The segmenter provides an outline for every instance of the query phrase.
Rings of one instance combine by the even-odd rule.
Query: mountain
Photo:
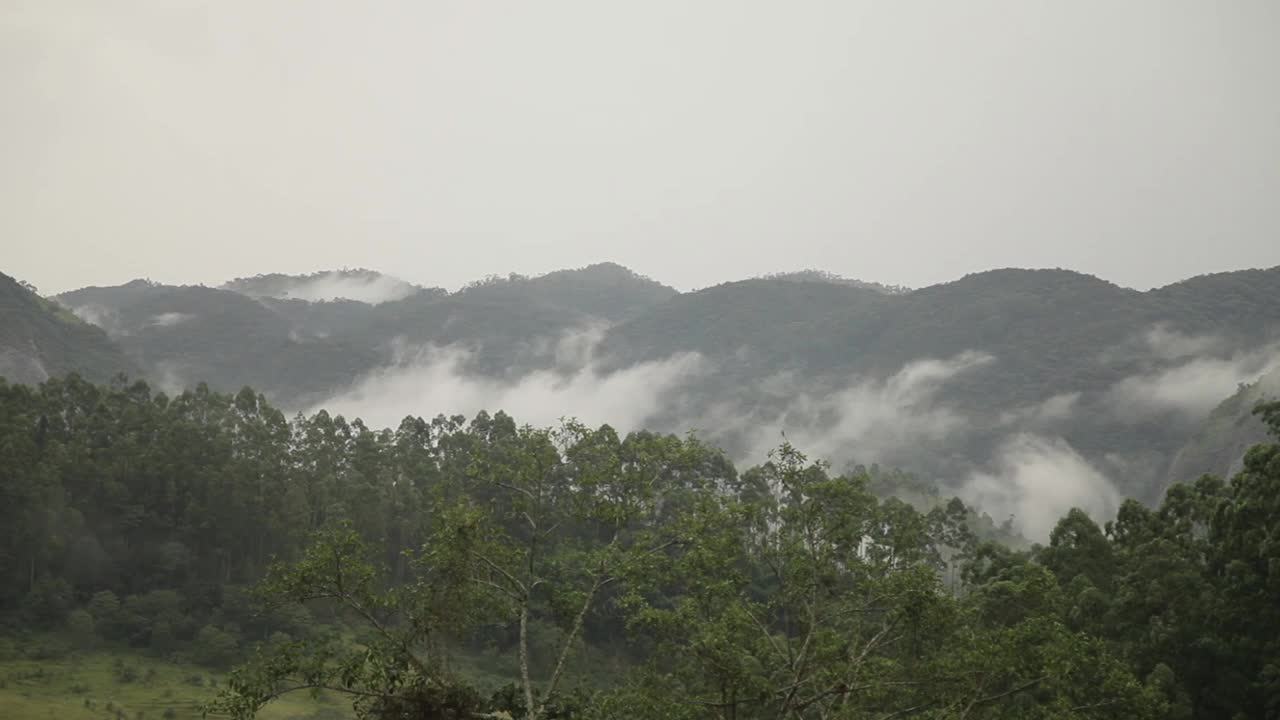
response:
[[[905,293],[892,294],[814,279],[760,279],[722,285],[676,298],[612,329],[601,346],[612,354],[614,366],[697,351],[717,362],[717,374],[689,390],[696,398],[751,426],[810,427],[805,436],[833,455],[902,463],[935,477],[965,475],[999,460],[999,448],[1016,434],[1028,433],[1064,444],[1134,495],[1152,500],[1163,491],[1172,457],[1216,402],[1239,383],[1254,380],[1278,354],[1275,343],[1280,337],[1280,268],[1204,276],[1147,292],[1123,288],[1089,275],[1063,270],[998,269]],[[846,438],[821,436],[820,427],[839,425],[834,416],[860,414],[882,423],[883,434],[900,436],[894,447],[866,440],[876,429]],[[946,421],[936,413],[906,412],[914,406],[945,409],[965,420],[940,438],[915,432],[911,426]],[[799,373],[803,380],[778,399],[759,391],[781,373]],[[963,359],[966,352],[979,352],[990,361],[933,367],[918,365],[923,360]],[[932,384],[910,385],[911,372],[942,372],[947,377]],[[798,405],[810,407],[811,420],[790,410]],[[718,437],[732,449],[737,437]],[[663,418],[676,427],[682,417]],[[848,387],[862,390],[842,398]]]
[[[492,278],[469,285],[457,293],[456,299],[468,301],[480,301],[499,305],[532,303],[609,321],[618,321],[633,317],[679,294],[676,290],[614,263],[600,263],[574,270],[560,270],[536,277],[512,275],[507,278]]]
[[[811,268],[798,271],[774,273],[765,275],[762,279],[774,279],[816,282],[821,282],[859,287],[893,295],[911,292],[910,288],[879,283],[850,278],[829,272]]]
[[[52,376],[75,372],[89,379],[104,381],[119,373],[134,374],[136,368],[102,330],[77,318],[57,304],[44,298],[12,277],[0,272],[0,377],[14,383],[38,383]]]
[[[123,286],[86,288],[60,295],[55,299],[78,316],[101,326],[129,355],[145,377],[172,391],[204,381],[218,389],[233,390],[246,385],[262,389],[275,398],[303,398],[319,387],[338,387],[380,362],[381,355],[368,348],[320,336],[306,336],[295,331],[295,324],[265,302],[232,291],[198,286],[171,286],[137,279]]]
[[[146,375],[164,387],[179,387],[203,381],[218,389],[233,390],[248,384],[288,407],[301,408],[323,398],[381,366],[396,362],[405,346],[462,344],[477,350],[468,369],[493,374],[545,366],[549,362],[532,351],[540,340],[592,324],[606,324],[636,315],[676,294],[675,290],[613,264],[602,264],[535,277],[492,278],[451,293],[437,288],[423,288],[368,270],[325,271],[306,275],[262,275],[232,280],[218,288],[165,285],[141,279],[120,286],[83,288],[56,296],[57,302],[106,331],[127,352]]]
[[[828,328],[842,324],[876,324],[892,300],[874,289],[822,281],[768,278],[726,283],[700,291],[676,296],[639,316],[612,328],[601,349],[620,365],[634,360],[666,357],[678,352],[698,352],[714,359],[743,358],[743,349],[751,352],[745,363],[764,369],[811,361],[814,349],[810,343],[819,342]],[[844,352],[859,350],[856,344],[840,348]]]
[[[1266,269],[1254,269],[1202,275],[1150,291],[1146,295],[1151,305],[1163,316],[1176,317],[1183,332],[1219,335],[1228,340],[1246,339],[1259,333],[1272,334],[1280,330],[1280,267]]]
[[[783,434],[832,461],[901,465],[936,483],[1057,484],[1069,489],[1103,481],[1152,501],[1196,453],[1184,449],[1222,398],[1263,374],[1280,356],[1280,268],[1203,275],[1143,293],[1070,270],[997,269],[910,291],[814,271],[759,277],[683,293],[617,265],[607,263],[535,277],[490,277],[454,292],[416,286],[366,269],[240,278],[217,288],[164,286],[146,281],[65,293],[56,300],[107,330],[150,379],[176,386],[203,380],[228,391],[249,383],[292,411],[332,402],[337,412],[362,412],[382,401],[377,392],[394,392],[420,414],[467,412],[517,403],[533,382],[562,409],[537,400],[528,407],[570,415],[606,405],[628,413],[625,421],[670,430],[698,428],[738,457],[755,459]],[[412,373],[435,362],[425,348],[459,348],[446,369],[419,377]],[[397,380],[380,390],[362,384],[384,375]],[[423,393],[424,382],[458,392]],[[572,339],[577,350],[566,355],[557,348]],[[353,392],[362,403],[343,407]],[[697,367],[673,359],[697,357]]]

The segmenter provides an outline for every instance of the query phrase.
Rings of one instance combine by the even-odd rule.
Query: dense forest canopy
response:
[[[100,385],[70,375],[34,386],[0,383],[0,621],[21,646],[41,656],[102,644],[237,670],[207,711],[247,718],[278,695],[318,688],[342,695],[360,717],[693,718],[1264,718],[1280,710],[1280,506],[1280,447],[1273,438],[1250,451],[1237,475],[1174,485],[1156,508],[1129,501],[1103,526],[1079,510],[1062,516],[1046,543],[1017,550],[990,520],[958,500],[914,491],[912,477],[875,468],[838,473],[784,443],[761,465],[740,472],[723,453],[693,438],[566,422],[551,428],[525,426],[503,413],[424,419],[409,417],[390,430],[322,412],[288,418],[252,389],[226,395],[203,386],[171,397],[137,381]],[[1258,407],[1273,434],[1280,430],[1280,405]]]

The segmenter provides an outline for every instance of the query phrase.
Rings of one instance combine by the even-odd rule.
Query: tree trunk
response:
[[[518,651],[520,668],[526,704],[526,718],[536,718],[533,697],[533,690],[530,677],[528,646],[528,599],[526,598],[521,608],[519,623],[519,642]]]

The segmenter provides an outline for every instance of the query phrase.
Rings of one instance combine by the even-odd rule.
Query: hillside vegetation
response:
[[[57,301],[101,326],[155,385],[174,391],[202,382],[225,392],[249,384],[291,412],[324,406],[351,392],[363,405],[385,401],[361,383],[391,373],[399,390],[423,386],[413,373],[462,388],[463,398],[497,396],[538,373],[540,388],[558,381],[579,394],[564,408],[571,416],[602,402],[587,389],[648,363],[656,367],[694,354],[697,372],[669,370],[640,389],[618,382],[628,396],[610,402],[655,408],[630,423],[669,432],[697,428],[737,459],[754,460],[784,433],[807,438],[836,464],[877,462],[907,468],[934,483],[958,490],[973,475],[1006,472],[1008,449],[1029,433],[1036,443],[1066,447],[1125,492],[1154,503],[1172,480],[1190,479],[1173,459],[1238,383],[1252,383],[1280,357],[1280,268],[1205,275],[1142,293],[1068,270],[994,270],[911,291],[814,272],[786,273],[681,293],[614,264],[603,264],[536,277],[489,278],[453,292],[418,287],[368,270],[242,278],[218,288],[164,286],[146,281],[64,293]],[[484,405],[430,407],[427,412],[474,412]],[[450,350],[448,366],[436,365],[442,347]],[[575,352],[561,353],[558,345],[572,341]],[[6,356],[21,354],[9,341]]]
[[[60,305],[37,294],[35,290],[0,272],[0,377],[6,377],[13,382],[38,383],[50,377],[75,372],[89,378],[105,380],[119,373],[136,373],[137,369],[101,329],[81,320]]]

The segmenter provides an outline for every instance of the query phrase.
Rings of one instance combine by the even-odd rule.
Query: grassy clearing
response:
[[[200,705],[215,695],[226,676],[197,666],[161,661],[139,654],[115,651],[80,652],[57,660],[0,660],[0,718],[7,720],[190,720],[200,719]],[[272,702],[258,716],[264,720],[342,720],[352,717],[349,705],[333,697],[311,698],[301,693]]]

